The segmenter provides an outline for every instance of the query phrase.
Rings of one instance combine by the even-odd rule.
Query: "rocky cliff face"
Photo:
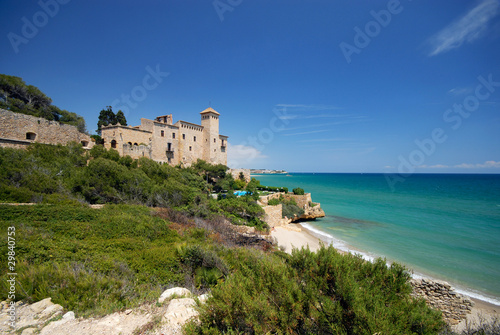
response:
[[[325,217],[325,213],[322,209],[319,203],[313,203],[314,206],[310,206],[309,204],[306,205],[304,209],[304,214],[299,217],[298,220],[312,220],[318,218]]]

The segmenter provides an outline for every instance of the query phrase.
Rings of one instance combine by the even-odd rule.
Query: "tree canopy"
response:
[[[0,108],[15,112],[44,118],[48,120],[55,121],[71,125],[76,126],[79,131],[86,132],[86,128],[85,121],[83,117],[69,111],[63,110],[52,104],[52,99],[47,96],[38,88],[32,85],[27,85],[22,78],[3,74],[0,74]]]
[[[113,125],[120,124],[125,127],[127,124],[126,118],[123,112],[120,110],[115,114],[112,110],[112,106],[107,106],[107,108],[100,111],[100,113],[98,119],[97,128],[98,126],[97,132],[100,134],[103,126]]]

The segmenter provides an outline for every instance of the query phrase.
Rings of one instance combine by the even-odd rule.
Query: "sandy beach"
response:
[[[279,246],[284,248],[285,252],[290,253],[295,248],[309,247],[310,251],[315,251],[319,249],[323,241],[309,233],[309,231],[298,224],[291,224],[284,227],[275,227],[271,232],[271,236],[275,238]],[[481,319],[487,319],[496,318],[500,319],[500,307],[484,301],[472,298],[475,304],[471,313],[467,315],[467,319],[462,321],[461,323],[454,327],[455,331],[459,331],[467,327],[467,323],[472,324],[476,323]]]

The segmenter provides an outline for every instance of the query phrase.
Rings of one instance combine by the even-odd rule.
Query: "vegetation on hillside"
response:
[[[78,144],[52,146],[35,143],[26,150],[18,150],[7,148],[0,148],[0,202],[31,202],[54,203],[58,202],[100,204],[110,203],[119,204],[134,204],[178,209],[197,217],[207,218],[213,215],[224,215],[234,223],[254,226],[262,230],[268,226],[262,221],[263,211],[254,198],[250,196],[236,198],[232,193],[235,182],[231,175],[226,173],[227,167],[223,165],[210,165],[203,161],[199,161],[190,168],[173,167],[167,164],[161,164],[146,158],[134,160],[128,156],[121,158],[116,150],[106,150],[103,146],[97,145],[87,152]],[[228,199],[214,200],[210,193],[214,190],[228,190]]]
[[[27,85],[22,78],[0,74],[0,108],[12,111],[18,113],[26,114],[47,119],[53,121],[58,121],[65,124],[76,126],[79,131],[86,132],[86,127],[84,118],[74,113],[59,108],[52,104],[52,99],[47,96],[38,88],[32,85]]]

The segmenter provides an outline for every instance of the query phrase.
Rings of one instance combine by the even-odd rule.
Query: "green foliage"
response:
[[[244,181],[240,179],[237,179],[233,181],[231,185],[231,188],[235,190],[240,190],[244,189],[246,185],[245,181]]]
[[[101,128],[104,126],[120,124],[121,125],[126,127],[127,123],[124,113],[120,110],[115,114],[112,110],[112,106],[107,106],[107,108],[100,111],[99,117],[98,118],[97,129],[97,133],[101,135]]]
[[[81,132],[86,132],[86,126],[83,117],[65,110],[62,110],[52,104],[52,100],[44,94],[41,90],[34,86],[26,84],[21,78],[4,74],[0,74],[0,107],[11,111],[30,115],[75,126]]]
[[[299,187],[293,189],[293,193],[297,195],[303,195],[305,194],[304,189],[303,189]]]
[[[273,198],[274,199],[270,199],[268,202],[268,205],[273,206],[279,205],[281,203],[279,199]]]
[[[16,227],[16,250],[18,281],[16,298],[34,302],[50,296],[56,302],[80,315],[103,314],[140,304],[147,300],[151,301],[157,298],[163,288],[173,284],[185,285],[184,277],[176,251],[176,242],[189,241],[189,237],[182,238],[176,231],[169,228],[169,224],[155,215],[146,207],[106,205],[103,209],[96,210],[79,206],[58,205],[12,206],[0,206],[0,228],[6,232],[8,226]],[[5,283],[7,268],[6,251],[0,255],[1,282]],[[7,290],[2,286],[0,293],[0,299],[6,299]],[[0,242],[0,250],[6,250],[6,239]]]
[[[351,255],[341,256],[332,247],[324,248],[313,254],[307,249],[295,250],[291,256],[275,256],[263,257],[259,254],[250,251],[240,252],[240,260],[233,274],[225,281],[212,290],[212,296],[205,306],[201,307],[201,325],[190,325],[185,329],[190,334],[236,333],[254,334],[436,334],[444,325],[439,313],[428,308],[422,300],[416,301],[409,296],[411,289],[407,281],[409,276],[402,266],[396,265],[389,267],[380,259],[373,263],[366,262],[360,257]]]

